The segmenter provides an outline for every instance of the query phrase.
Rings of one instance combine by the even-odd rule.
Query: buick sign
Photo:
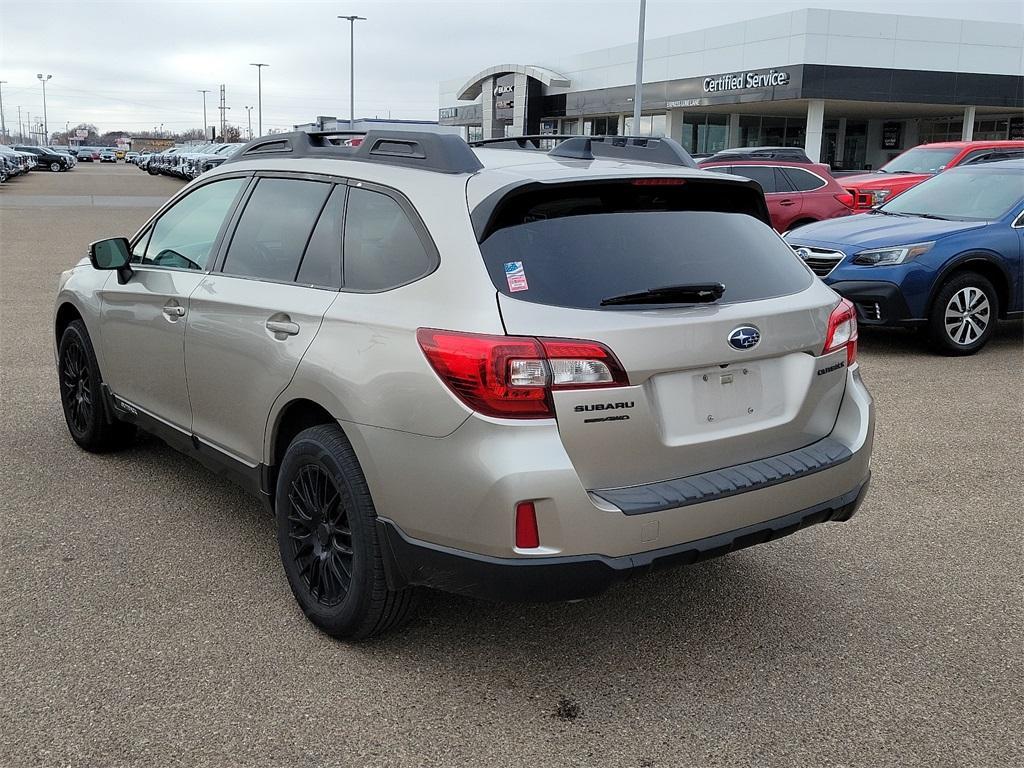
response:
[[[751,349],[759,344],[761,338],[759,330],[753,326],[741,326],[732,331],[728,337],[729,344],[734,348],[742,351]]]

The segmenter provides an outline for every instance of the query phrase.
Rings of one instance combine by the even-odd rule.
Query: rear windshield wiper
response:
[[[664,286],[643,291],[613,296],[604,299],[600,302],[601,306],[636,304],[693,303],[712,303],[721,298],[726,289],[723,283],[706,283],[704,284],[689,284]]]

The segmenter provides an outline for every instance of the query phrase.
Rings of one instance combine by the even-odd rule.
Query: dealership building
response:
[[[1024,139],[1024,25],[817,9],[807,9],[663,37],[649,27],[644,52],[642,115],[639,126],[633,125],[636,42],[611,48],[517,64],[498,64],[441,84],[439,123],[460,128],[467,139],[533,134],[598,134],[671,136],[692,153],[708,153],[730,147],[779,145],[804,147],[810,157],[842,169],[876,168],[908,147],[927,142],[968,139]]]

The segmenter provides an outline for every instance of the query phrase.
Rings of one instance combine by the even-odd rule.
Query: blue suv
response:
[[[924,329],[934,350],[947,355],[968,355],[977,352],[990,338],[998,318],[1020,317],[1024,308],[1024,159],[954,168],[912,188],[868,213],[810,224],[783,235],[795,251],[824,282],[856,305],[859,322],[866,326],[915,326]]]

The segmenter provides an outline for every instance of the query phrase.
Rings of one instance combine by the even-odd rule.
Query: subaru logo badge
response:
[[[753,326],[741,326],[732,331],[728,337],[729,344],[734,348],[742,351],[751,349],[759,344],[761,337],[759,330]]]

